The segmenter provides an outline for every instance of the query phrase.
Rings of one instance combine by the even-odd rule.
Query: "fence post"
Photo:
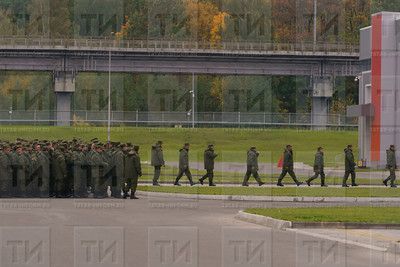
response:
[[[239,110],[238,115],[238,127],[241,128],[241,114]]]
[[[266,113],[264,111],[264,128],[266,125]]]
[[[35,108],[34,113],[34,125],[36,126],[37,115],[36,110]]]
[[[136,112],[136,127],[138,127],[139,111],[137,109]]]

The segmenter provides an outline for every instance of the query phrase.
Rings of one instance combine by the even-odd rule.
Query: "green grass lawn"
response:
[[[204,195],[233,195],[256,196],[285,196],[318,197],[400,197],[400,189],[382,188],[325,188],[311,187],[313,188],[301,187],[297,188],[291,187],[281,188],[275,187],[271,188],[265,187],[251,187],[247,188],[243,187],[214,187],[200,186],[190,187],[186,186],[180,187],[162,186],[164,187],[140,186],[139,185],[138,190],[143,191],[167,193],[195,194]]]
[[[400,207],[325,207],[323,208],[286,208],[250,209],[245,210],[246,212],[279,219],[295,222],[345,222],[368,223],[400,224]]]
[[[141,146],[142,160],[149,160],[150,149],[152,144],[159,140],[164,140],[165,161],[178,161],[178,151],[184,142],[192,143],[190,154],[191,161],[203,161],[203,152],[208,143],[214,143],[219,154],[217,161],[228,162],[245,162],[247,149],[251,146],[256,146],[261,153],[259,162],[277,162],[281,156],[285,145],[293,144],[295,153],[295,161],[313,164],[315,151],[318,146],[324,146],[326,166],[343,166],[343,149],[348,144],[357,145],[357,131],[318,131],[287,129],[242,129],[208,128],[189,129],[185,128],[146,128],[124,127],[113,127],[111,136],[113,141],[130,142]],[[2,140],[14,140],[18,137],[26,139],[41,139],[50,140],[80,138],[87,141],[95,137],[103,141],[107,140],[107,131],[105,127],[55,127],[33,126],[1,126],[0,131]]]

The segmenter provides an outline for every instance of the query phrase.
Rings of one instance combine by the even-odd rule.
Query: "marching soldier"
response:
[[[327,187],[327,185],[325,183],[324,162],[324,156],[323,149],[324,148],[320,147],[317,149],[317,153],[315,155],[314,165],[314,169],[315,175],[308,179],[306,182],[308,186],[311,186],[311,182],[316,179],[317,179],[319,175],[321,178],[321,187]]]
[[[125,174],[127,185],[125,188],[124,193],[124,198],[127,198],[128,194],[128,191],[131,190],[130,199],[137,199],[139,198],[135,195],[138,183],[138,178],[143,175],[142,174],[140,158],[139,153],[139,146],[134,146],[134,148],[128,152],[128,154],[125,160],[125,169],[126,173]]]
[[[397,164],[396,161],[396,155],[395,146],[393,145],[391,145],[389,149],[385,152],[387,152],[387,166],[386,166],[390,173],[389,177],[383,181],[384,186],[388,186],[388,182],[390,181],[390,185],[392,188],[396,188],[397,186],[395,185],[396,175]]]
[[[297,186],[299,186],[304,183],[298,181],[294,172],[294,163],[292,146],[291,145],[287,145],[285,151],[284,150],[283,165],[282,172],[278,180],[277,186],[283,187],[284,186],[282,182],[283,178],[287,175],[285,174],[289,174]]]
[[[244,177],[243,181],[242,186],[249,186],[248,182],[251,175],[255,178],[258,183],[259,187],[260,186],[264,185],[259,176],[258,171],[259,170],[258,163],[259,152],[256,149],[256,147],[251,147],[249,151],[247,153],[247,171]]]
[[[342,187],[350,187],[347,185],[347,181],[349,177],[350,174],[351,176],[352,186],[354,187],[358,186],[356,183],[356,179],[355,168],[356,164],[354,159],[353,150],[353,146],[352,145],[348,145],[346,149],[344,150],[345,156],[345,172],[343,180]]]
[[[164,156],[163,155],[163,151],[162,147],[163,143],[162,141],[158,141],[155,145],[152,146],[151,157],[151,165],[154,166],[154,173],[153,182],[153,186],[160,186],[159,182],[158,182],[161,172],[161,167],[164,166],[165,166]]]
[[[183,148],[181,150],[180,148],[179,161],[179,172],[174,184],[176,186],[181,186],[181,183],[180,185],[179,181],[182,177],[185,174],[187,177],[191,186],[194,186],[195,184],[192,179],[192,176],[189,167],[189,151],[190,145],[189,143],[185,143]]]
[[[204,153],[204,169],[205,169],[207,173],[200,179],[199,180],[200,184],[203,185],[204,180],[208,178],[209,180],[209,186],[217,186],[213,183],[214,171],[214,164],[215,158],[219,155],[214,152],[214,145],[210,144],[207,149]]]

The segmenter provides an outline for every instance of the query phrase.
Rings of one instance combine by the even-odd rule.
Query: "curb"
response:
[[[145,191],[139,191],[138,189],[137,193],[142,196],[159,197],[170,197],[187,199],[206,200],[213,200],[236,201],[255,201],[278,202],[297,202],[326,203],[333,203],[337,202],[348,203],[386,203],[384,202],[394,203],[392,202],[400,203],[400,198],[385,198],[379,197],[375,198],[367,197],[301,197],[279,196],[252,196],[230,195],[206,195],[174,193],[155,192]]]
[[[347,245],[351,245],[360,247],[376,251],[383,252],[388,252],[392,251],[389,248],[372,245],[346,239],[336,238],[325,235],[314,233],[309,232],[298,229],[286,229],[286,231],[293,232],[293,233],[305,235],[310,236],[316,238],[337,242]]]
[[[236,219],[247,222],[261,225],[269,227],[273,229],[280,230],[285,230],[288,228],[292,228],[292,223],[293,222],[276,219],[269,217],[253,214],[247,213],[243,211],[239,211],[235,218]]]
[[[373,229],[378,230],[400,230],[400,224],[374,224],[362,223],[340,222],[292,222],[292,228],[310,229],[362,229],[369,230]]]
[[[330,222],[293,222],[255,214],[248,213],[242,210],[243,211],[239,211],[235,218],[240,220],[249,222],[270,227],[274,229],[284,230],[287,229],[319,229],[317,228],[324,229],[371,229],[394,230],[400,230],[400,224],[379,224],[357,223],[352,223]]]
[[[281,220],[259,215],[247,213],[243,211],[239,211],[235,218],[235,219],[246,222],[260,225],[264,226],[269,227],[276,230],[281,230],[309,236],[316,238],[338,242],[342,243],[346,245],[352,245],[361,247],[376,251],[383,252],[390,252],[394,253],[398,251],[398,247],[397,244],[392,244],[388,247],[382,247],[350,240],[338,238],[333,237],[321,234],[313,233],[300,229],[293,229],[298,226],[307,224],[308,223],[299,224],[293,223],[290,221]],[[324,227],[327,228],[335,228],[333,227]],[[335,226],[332,223],[331,226]],[[370,229],[375,229],[374,227]],[[324,223],[320,224],[323,225]]]

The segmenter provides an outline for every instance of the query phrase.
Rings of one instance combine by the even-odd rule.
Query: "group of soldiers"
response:
[[[128,143],[124,144],[117,142],[104,144],[95,138],[89,144],[77,139],[70,141],[57,141],[37,140],[29,141],[18,139],[15,143],[5,142],[0,142],[0,197],[73,197],[84,198],[92,195],[96,198],[108,197],[110,189],[112,197],[138,199],[135,195],[138,179],[142,175],[139,151],[139,147]]]
[[[282,187],[284,186],[283,181],[284,178],[288,173],[298,187],[304,183],[297,179],[294,169],[293,149],[291,145],[287,145],[283,154],[282,171],[278,179],[277,186]],[[252,175],[258,184],[260,186],[264,185],[258,173],[259,169],[258,162],[259,153],[255,147],[251,147],[247,153],[247,170],[243,181],[242,186],[249,186],[249,180]],[[349,177],[351,176],[351,187],[357,187],[355,169],[356,165],[352,145],[348,145],[344,150],[345,171],[342,183],[342,187],[350,187],[347,183]],[[179,180],[180,180],[184,173],[192,186],[196,184],[193,180],[189,167],[189,149],[190,145],[188,143],[180,150],[179,165],[179,173],[173,185],[180,186]],[[198,182],[203,185],[204,182],[207,178],[210,186],[215,186],[213,181],[214,173],[214,161],[217,155],[214,150],[214,145],[210,144],[204,153],[204,169],[206,170],[206,174]],[[309,187],[313,181],[319,177],[321,178],[321,187],[328,187],[325,181],[324,162],[324,152],[322,147],[318,147],[315,155],[314,166],[314,175],[305,181],[305,182]],[[397,168],[395,146],[391,145],[387,151],[387,164],[386,166],[390,173],[389,177],[382,182],[386,187],[390,181],[390,187],[395,188],[397,187],[395,183],[396,177],[396,173],[395,172]],[[158,176],[154,175],[153,185],[158,186],[159,171]],[[162,167],[160,166],[152,165],[158,170]],[[160,143],[158,151],[162,151]]]
[[[87,143],[77,139],[70,141],[41,141],[37,140],[29,141],[19,139],[14,143],[6,142],[0,142],[0,197],[73,197],[82,198],[89,197],[92,193],[94,198],[103,198],[110,195],[115,198],[125,198],[138,199],[135,195],[139,177],[142,176],[142,170],[139,151],[139,147],[130,143],[111,142],[104,145],[96,138]],[[198,180],[202,186],[207,179],[209,186],[215,186],[214,179],[215,160],[218,155],[214,149],[214,145],[210,144],[204,152],[204,164],[205,174]],[[297,179],[294,169],[293,149],[291,145],[287,145],[284,151],[282,171],[278,179],[277,186],[284,187],[283,180],[288,173],[297,186],[304,184]],[[249,186],[249,180],[252,175],[260,186],[264,185],[258,173],[259,169],[258,162],[259,153],[255,147],[251,147],[247,153],[247,169],[242,186]],[[174,186],[180,186],[180,179],[186,174],[191,186],[196,184],[193,180],[189,165],[189,156],[190,144],[186,143],[179,152],[179,172],[174,182]],[[161,170],[165,165],[162,141],[158,141],[151,149],[151,164],[154,168],[153,185],[160,186],[159,181]],[[355,163],[352,145],[348,145],[344,151],[345,159],[345,171],[342,186],[348,188],[347,181],[351,175],[351,186],[358,186],[356,182]],[[316,178],[321,177],[321,187],[326,187],[324,168],[324,153],[323,148],[319,147],[315,155],[314,168],[314,175],[304,182],[309,186]],[[396,157],[395,146],[391,145],[387,152],[387,168],[391,174],[383,182],[385,186],[396,187]]]

